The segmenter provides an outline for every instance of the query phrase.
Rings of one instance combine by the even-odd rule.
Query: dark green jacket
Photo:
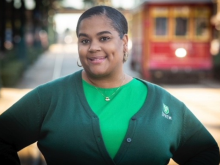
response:
[[[166,165],[171,157],[180,164],[205,165],[218,165],[219,150],[217,144],[213,138],[204,127],[187,108],[185,105],[160,87],[142,80],[148,87],[148,97],[142,108],[131,118],[127,132],[123,142],[114,160],[111,159],[106,150],[103,142],[99,124],[99,119],[89,106],[84,95],[81,74],[81,70],[71,75],[56,80],[40,86],[30,92],[0,116],[0,162],[17,160],[16,152],[30,144],[38,141],[38,146],[45,158],[48,165],[71,165],[75,164],[86,165],[147,165]]]

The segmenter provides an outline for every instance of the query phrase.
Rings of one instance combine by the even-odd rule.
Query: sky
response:
[[[81,14],[56,14],[54,18],[54,19],[56,23],[56,31],[59,33],[63,33],[67,28],[73,31],[74,30],[76,29],[77,22],[80,15]]]
[[[80,15],[81,14],[57,14],[54,18],[54,19],[56,23],[56,31],[59,33],[63,33],[67,27],[68,28],[71,30],[75,30],[77,21]],[[132,8],[134,0],[112,0],[113,7],[124,7],[122,8],[128,9]],[[83,0],[65,0],[64,5],[65,3],[65,6],[73,7],[79,9],[83,8]],[[72,21],[67,21],[67,20],[71,20]]]
[[[126,9],[128,9],[132,7],[133,6],[134,0],[112,0],[113,7],[122,7]],[[83,0],[73,0],[75,1],[71,0],[65,0],[64,4],[66,5],[64,6],[72,6],[78,9],[81,9],[83,6]]]
[[[126,9],[128,9],[132,8],[132,7],[134,4],[134,0],[112,0],[113,6],[116,7],[122,7]]]

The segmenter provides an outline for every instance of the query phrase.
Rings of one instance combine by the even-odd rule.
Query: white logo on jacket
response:
[[[169,120],[172,120],[172,118],[169,114],[170,111],[168,106],[164,104],[163,103],[163,107],[162,116]]]

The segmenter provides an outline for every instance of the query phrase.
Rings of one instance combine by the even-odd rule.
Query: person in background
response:
[[[76,32],[78,39],[78,46],[79,58],[83,69],[72,74],[39,86],[34,89],[12,106],[0,116],[0,164],[19,164],[19,159],[16,153],[23,148],[37,141],[38,146],[43,155],[48,165],[71,165],[76,164],[87,165],[91,164],[100,165],[147,165],[163,165],[168,164],[171,158],[179,164],[192,165],[218,165],[219,161],[219,149],[217,143],[211,135],[201,123],[184,104],[161,87],[144,80],[132,77],[126,74],[123,70],[123,65],[126,61],[128,56],[128,28],[126,19],[119,11],[111,7],[105,6],[96,6],[89,9],[82,14],[78,21]]]

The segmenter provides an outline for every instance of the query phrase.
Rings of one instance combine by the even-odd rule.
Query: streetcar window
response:
[[[208,19],[204,18],[196,18],[195,21],[195,30],[196,36],[203,37],[207,37],[209,35],[208,32],[209,27],[208,26]]]
[[[196,39],[209,39],[210,33],[209,26],[209,22],[210,12],[209,8],[203,7],[197,7],[196,9],[195,7],[194,14],[194,34]]]
[[[187,38],[188,36],[189,26],[190,12],[190,8],[187,6],[182,6],[180,7],[174,7],[173,9],[174,25],[174,33],[175,37],[182,38]]]
[[[168,24],[169,12],[169,8],[165,7],[156,7],[151,10],[151,12],[152,16],[154,20],[153,19],[154,24],[153,31],[152,35],[153,34],[155,38],[165,38],[163,39],[167,38],[168,34]]]
[[[187,35],[188,29],[188,19],[186,18],[176,17],[178,18],[175,18],[176,23],[175,30],[175,35],[180,37],[185,36]]]
[[[156,27],[155,31],[155,35],[158,36],[166,36],[168,32],[168,27],[167,29],[168,25],[167,27],[168,21],[166,17],[158,17],[156,18],[155,19],[155,29]]]

